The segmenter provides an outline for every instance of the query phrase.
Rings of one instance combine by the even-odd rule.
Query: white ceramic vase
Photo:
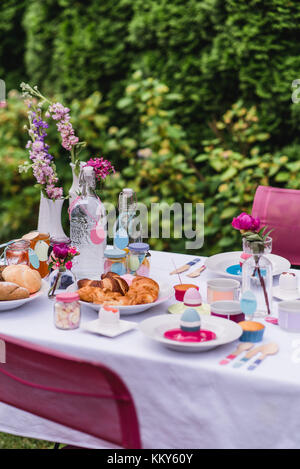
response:
[[[40,205],[39,210],[38,227],[38,231],[42,233],[50,233],[50,238],[61,239],[67,237],[63,230],[61,219],[62,209],[65,198],[53,200],[47,198],[41,193]]]

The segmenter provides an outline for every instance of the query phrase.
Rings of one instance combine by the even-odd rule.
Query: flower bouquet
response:
[[[21,88],[23,92],[23,96],[28,107],[28,116],[29,126],[25,126],[30,138],[27,143],[26,147],[29,151],[30,163],[28,162],[18,168],[20,172],[27,171],[31,168],[38,185],[45,197],[54,200],[59,199],[63,197],[63,188],[58,186],[59,182],[53,157],[49,151],[49,146],[46,142],[47,133],[46,129],[50,126],[45,119],[50,118],[56,122],[56,126],[61,136],[61,146],[70,152],[70,160],[79,171],[79,161],[78,156],[82,148],[86,146],[86,142],[80,142],[78,137],[76,136],[70,120],[70,109],[57,102],[52,102],[40,93],[37,86],[33,87],[25,83],[21,83]],[[46,108],[44,112],[42,108]]]
[[[267,313],[270,314],[271,295],[270,291],[272,287],[272,264],[263,254],[270,253],[272,248],[272,240],[269,236],[272,230],[267,231],[265,226],[261,227],[260,219],[243,212],[237,218],[233,218],[232,225],[235,229],[239,230],[242,236],[244,256],[246,260],[242,268],[243,290],[251,290],[259,297],[260,295],[267,310]],[[259,291],[259,285],[261,288],[261,295]]]
[[[57,289],[65,289],[69,286],[76,281],[74,274],[71,271],[73,264],[74,257],[78,256],[79,254],[78,250],[74,247],[63,243],[59,244],[54,244],[53,249],[50,255],[49,260],[49,269],[53,270],[49,278],[50,290],[49,288],[48,297],[53,298]]]

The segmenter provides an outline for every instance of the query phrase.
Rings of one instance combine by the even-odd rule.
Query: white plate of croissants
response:
[[[48,288],[47,283],[41,279],[39,272],[32,269],[28,266],[19,264],[18,265],[2,266],[0,268],[0,312],[17,308],[28,302],[30,302],[47,292]]]
[[[159,284],[154,280],[148,277],[138,276],[134,277],[130,275],[119,276],[118,274],[110,272],[101,276],[101,280],[82,279],[77,282],[78,292],[81,302],[89,306],[98,311],[101,305],[118,306],[121,315],[127,315],[139,313],[168,300],[172,294],[172,290],[169,285],[163,285]]]

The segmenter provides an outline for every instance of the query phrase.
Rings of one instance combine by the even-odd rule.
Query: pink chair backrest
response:
[[[99,363],[82,360],[48,349],[0,334],[2,361],[0,356],[0,401],[39,416],[123,447],[133,449],[141,448],[141,444],[138,421],[133,400],[126,386],[116,373]],[[2,363],[5,349],[5,363]]]
[[[252,209],[252,215],[260,218],[262,225],[266,225],[268,230],[273,229],[270,235],[273,239],[272,246],[272,253],[285,257],[294,265],[300,265],[300,190],[296,190],[277,188],[265,186],[259,186],[256,191]]]

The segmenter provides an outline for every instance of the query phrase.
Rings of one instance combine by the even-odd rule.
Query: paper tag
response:
[[[0,339],[0,363],[6,363],[6,346],[5,341]]]

